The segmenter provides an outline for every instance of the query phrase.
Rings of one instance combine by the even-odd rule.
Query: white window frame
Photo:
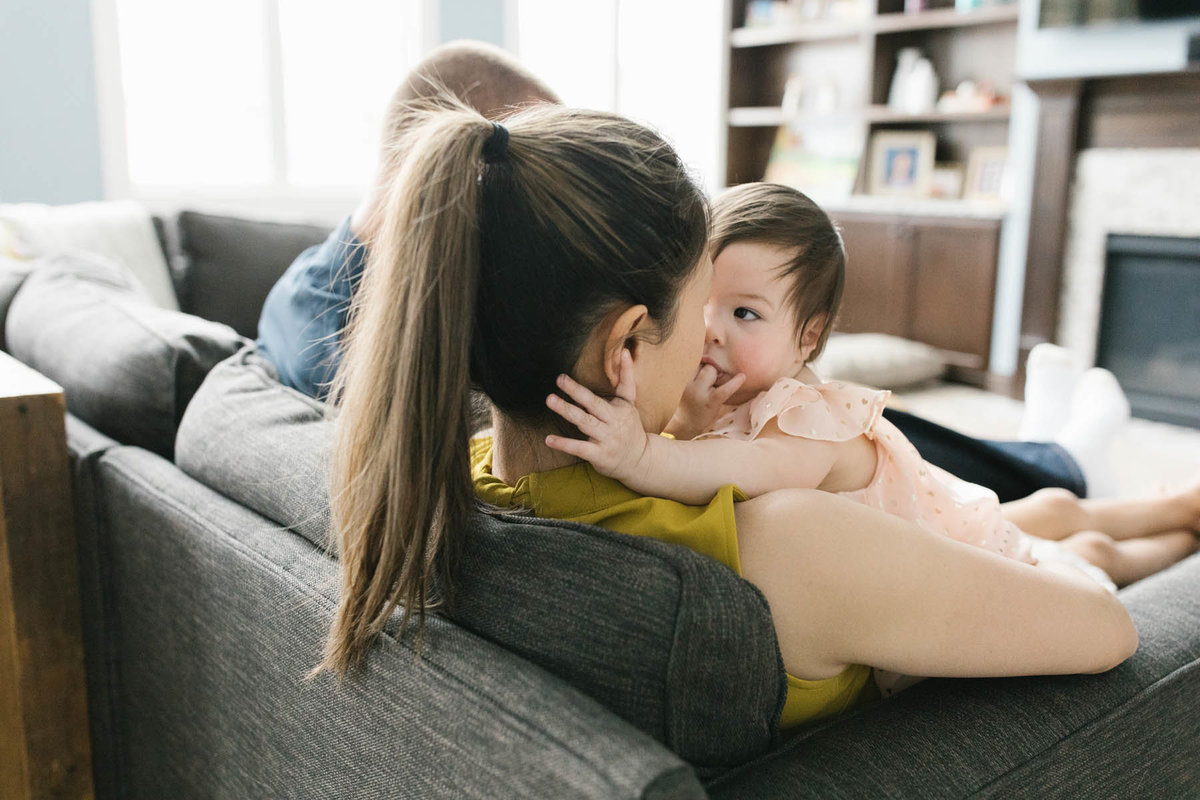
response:
[[[91,0],[91,11],[99,119],[100,146],[105,200],[129,199],[138,201],[157,213],[171,213],[182,207],[226,211],[267,218],[287,217],[328,222],[342,217],[354,208],[366,187],[325,187],[295,186],[287,181],[287,147],[284,110],[282,48],[280,35],[278,0],[246,0],[264,3],[267,22],[264,49],[268,63],[268,86],[271,114],[272,180],[264,186],[136,186],[130,179],[117,19],[117,0]],[[420,52],[425,54],[440,42],[439,0],[419,0],[421,25]]]

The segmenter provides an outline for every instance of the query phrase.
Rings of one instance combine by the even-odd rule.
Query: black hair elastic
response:
[[[509,137],[509,132],[503,125],[497,122],[493,122],[493,132],[484,145],[482,153],[485,163],[492,163],[503,160],[507,154],[507,145]]]

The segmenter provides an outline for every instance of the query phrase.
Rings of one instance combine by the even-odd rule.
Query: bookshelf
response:
[[[860,121],[865,127],[863,154],[872,134],[881,129],[930,130],[937,136],[937,161],[966,164],[974,147],[1006,145],[1010,110],[1006,103],[980,111],[930,111],[918,114],[900,114],[887,107],[888,94],[900,49],[917,46],[933,63],[943,91],[965,80],[988,81],[1000,97],[1011,96],[1019,6],[1011,2],[963,12],[950,8],[905,14],[897,0],[864,0],[859,17],[744,28],[747,0],[731,2],[726,169],[727,185],[761,179],[776,131],[781,124],[839,118]],[[811,85],[823,82],[833,87],[834,107],[815,111],[802,106],[797,114],[783,110],[784,89],[792,75]],[[856,187],[861,194],[867,187],[862,179]]]
[[[944,7],[905,14],[903,0],[832,1],[816,5],[839,16],[750,27],[745,25],[749,0],[731,0],[729,11],[725,184],[762,180],[780,127],[840,126],[860,148],[852,194],[824,196],[819,189],[809,191],[842,226],[851,267],[840,329],[850,331],[882,331],[924,341],[942,349],[959,378],[977,384],[987,383],[999,241],[1006,214],[1004,206],[962,199],[890,198],[870,195],[870,144],[876,133],[929,132],[935,137],[935,163],[960,165],[964,173],[973,151],[1008,145],[1019,4],[998,3],[967,11]],[[900,50],[915,47],[933,64],[942,93],[966,80],[989,83],[1001,101],[978,110],[929,109],[918,113],[902,113],[888,106],[888,97]],[[789,82],[799,82],[801,100],[783,107]],[[817,105],[808,101],[817,86],[824,97]],[[964,290],[976,312],[963,313]],[[809,10],[814,5],[792,1],[793,7]]]

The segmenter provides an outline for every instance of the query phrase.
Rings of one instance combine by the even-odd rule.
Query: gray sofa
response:
[[[452,607],[431,622],[423,655],[392,626],[372,653],[364,672],[345,682],[309,677],[335,605],[338,563],[329,543],[323,468],[330,427],[323,406],[282,386],[249,342],[265,292],[300,249],[325,237],[321,228],[261,223],[186,212],[159,226],[185,314],[153,309],[119,266],[75,255],[43,260],[31,273],[0,265],[0,306],[7,350],[63,385],[67,392],[96,785],[99,797],[729,798],[1200,797],[1200,556],[1121,593],[1138,625],[1142,646],[1131,660],[1104,675],[1021,679],[928,681],[886,703],[781,736],[774,724],[786,685],[767,607],[757,590],[720,565],[682,548],[596,529],[523,518],[478,516],[465,538],[461,584]]]

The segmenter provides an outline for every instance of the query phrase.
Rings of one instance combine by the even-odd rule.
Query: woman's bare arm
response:
[[[815,680],[833,676],[851,664],[866,664],[912,675],[970,677],[1101,672],[1121,663],[1137,649],[1137,633],[1121,602],[1094,582],[1036,568],[923,530],[903,520],[821,491],[780,491],[738,505],[736,510],[742,574],[762,591],[770,604],[785,665],[791,675]]]

